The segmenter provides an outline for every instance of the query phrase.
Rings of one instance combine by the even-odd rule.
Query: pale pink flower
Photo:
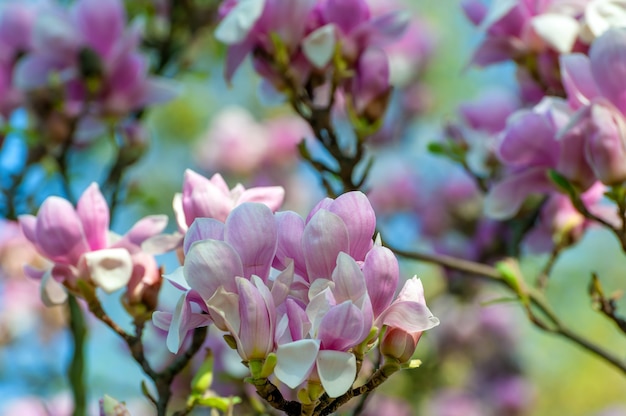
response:
[[[46,304],[64,303],[67,295],[61,284],[76,291],[77,279],[83,279],[109,293],[126,286],[135,272],[151,281],[159,277],[154,275],[157,266],[152,265],[147,268],[145,258],[135,264],[132,257],[141,252],[140,246],[145,240],[162,231],[168,222],[166,216],[149,216],[139,221],[122,237],[109,232],[109,211],[108,206],[96,183],[88,187],[79,200],[75,209],[67,200],[54,196],[47,198],[42,205],[37,216],[27,215],[20,216],[20,224],[26,238],[34,244],[40,254],[55,264],[48,270],[25,269],[31,276],[42,279],[42,298]]]

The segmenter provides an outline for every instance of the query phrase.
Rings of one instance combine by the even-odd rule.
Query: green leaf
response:
[[[427,148],[430,153],[432,153],[438,155],[447,155],[448,153],[447,149],[442,143],[436,142],[429,142]]]
[[[576,197],[577,192],[573,185],[569,182],[570,181],[555,170],[551,169],[548,172],[548,178],[562,191],[567,194],[571,197]]]
[[[202,364],[194,376],[191,382],[192,394],[196,394],[201,395],[205,392],[211,387],[213,379],[213,358],[209,349],[206,356],[206,357]]]

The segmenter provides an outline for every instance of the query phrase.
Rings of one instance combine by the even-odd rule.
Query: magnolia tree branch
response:
[[[196,353],[200,350],[207,336],[207,328],[205,327],[195,329],[193,333],[192,340],[189,346],[182,354],[178,355],[174,361],[162,371],[156,372],[146,358],[142,339],[145,321],[135,321],[135,334],[131,335],[110,318],[104,310],[93,289],[85,287],[81,287],[81,291],[88,303],[89,309],[96,317],[108,326],[126,342],[133,358],[141,367],[146,375],[152,380],[157,390],[158,395],[157,398],[150,396],[149,397],[156,407],[158,416],[166,416],[168,403],[171,397],[171,385],[174,379],[188,364]]]
[[[285,399],[280,391],[271,381],[266,378],[252,379],[251,383],[255,386],[257,393],[261,397],[274,408],[285,412],[289,416],[300,416],[302,411],[302,405],[296,401],[289,401]]]
[[[317,160],[311,155],[304,139],[298,147],[301,157],[307,162],[319,173],[324,187],[330,197],[335,197],[344,192],[361,189],[365,182],[372,164],[372,160],[368,160],[358,179],[355,177],[357,168],[365,158],[364,139],[357,131],[353,149],[342,147],[332,124],[332,112],[335,101],[335,95],[341,81],[341,75],[335,68],[330,81],[330,89],[328,101],[325,105],[315,104],[315,94],[313,85],[300,86],[292,68],[289,67],[288,62],[281,61],[279,52],[273,57],[258,49],[256,54],[267,61],[281,77],[291,106],[296,113],[309,124],[315,136],[335,162],[336,167],[329,166],[325,163]],[[335,190],[328,176],[337,180],[342,184],[339,191]]]
[[[391,375],[400,370],[399,364],[395,363],[386,363],[374,373],[364,385],[351,389],[340,397],[336,398],[329,403],[320,403],[316,409],[314,414],[320,416],[327,416],[333,413],[353,398],[370,392],[377,388],[391,376]]]
[[[522,303],[529,319],[534,325],[543,330],[565,338],[587,351],[600,358],[626,374],[626,361],[620,358],[576,333],[565,325],[554,312],[541,292],[535,289],[528,287],[521,281],[514,282],[501,271],[494,267],[444,255],[430,254],[412,251],[407,251],[387,246],[399,256],[414,260],[437,264],[446,268],[466,273],[471,276],[482,276],[499,283],[511,290],[516,294]],[[521,274],[517,279],[522,279]],[[539,316],[536,311],[541,312]]]
[[[624,333],[626,334],[626,319],[623,318],[617,315],[617,310],[616,299],[622,294],[618,294],[608,297],[605,296],[604,290],[597,275],[594,272],[589,287],[589,294],[594,305],[601,313],[614,322],[617,327]]]

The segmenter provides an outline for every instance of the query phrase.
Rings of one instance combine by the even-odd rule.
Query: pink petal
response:
[[[248,278],[253,274],[261,277],[264,281],[268,278],[270,269],[275,255],[278,239],[276,222],[273,213],[266,205],[254,203],[244,203],[233,210],[226,221],[224,235],[224,240],[232,246],[239,253],[244,269],[244,277]]]
[[[336,266],[332,273],[332,281],[336,284],[333,289],[333,293],[337,302],[342,302],[349,300],[355,303],[360,302],[367,292],[364,275],[355,260],[344,252],[340,252],[337,258]]]
[[[499,155],[504,163],[516,166],[526,166],[531,164],[535,165],[554,166],[558,154],[559,146],[555,139],[556,137],[556,130],[550,123],[546,116],[530,111],[522,110],[510,117],[507,123],[505,136],[499,148]]]
[[[591,71],[601,93],[611,101],[619,108],[622,113],[626,113],[626,29],[620,28],[614,28],[607,31],[594,42],[591,47],[589,53],[591,64]]]
[[[289,295],[294,278],[294,269],[293,262],[290,262],[288,266],[276,277],[272,283],[271,290],[271,294],[275,305],[277,306],[282,304],[286,300],[288,295]]]
[[[589,104],[592,99],[599,95],[598,88],[591,72],[591,65],[589,59],[585,54],[575,54],[561,55],[560,62],[561,73],[563,85],[567,93],[568,102],[573,109],[577,109],[585,105]]]
[[[106,57],[110,54],[117,40],[122,36],[126,19],[124,6],[121,0],[81,0],[76,2],[72,11],[74,22],[88,42],[91,47],[98,52],[101,56]]]
[[[367,197],[362,192],[356,191],[352,191],[344,194],[338,197],[329,207],[329,211],[339,216],[343,221],[347,229],[349,236],[350,247],[348,252],[355,260],[360,261],[364,260],[366,253],[370,250],[373,245],[373,236],[375,231],[376,223],[375,213]]]
[[[399,267],[397,259],[393,253],[388,249],[384,247],[375,245],[367,255],[363,267],[363,271],[369,295],[371,300],[374,316],[379,316],[383,310],[389,306],[393,298],[398,285],[399,275]]]
[[[220,221],[225,221],[227,217],[234,205],[232,200],[229,194],[224,192],[222,188],[217,186],[206,178],[190,170],[186,170],[183,189],[182,203],[186,221],[188,226],[192,225],[193,220],[201,217],[214,218]]]
[[[243,277],[243,268],[241,260],[238,254],[232,246],[222,241],[212,240],[205,240],[196,243],[190,248],[185,259],[184,270],[186,280],[190,287],[196,290],[206,300],[211,298],[220,286],[223,286],[228,292],[236,292],[235,277]]]
[[[38,214],[36,227],[37,243],[43,254],[55,262],[77,265],[82,253],[84,253],[90,250],[84,235],[82,222],[74,208],[67,200],[53,196],[46,199],[42,205]]]
[[[286,311],[288,319],[288,327],[292,341],[296,341],[305,338],[311,328],[311,324],[305,311],[301,305],[293,299],[290,298],[286,300]]]
[[[439,324],[439,320],[435,317],[425,304],[412,301],[396,301],[376,320],[381,325],[386,325],[398,328],[410,333],[427,330]]]
[[[293,260],[295,273],[306,278],[306,265],[302,245],[302,239],[305,226],[304,221],[299,215],[292,211],[284,211],[275,214],[278,230],[278,242],[274,266],[280,269],[284,269],[288,263],[288,259]]]
[[[342,219],[337,215],[325,210],[320,210],[315,214],[311,220],[305,227],[303,234],[302,243],[309,280],[310,281],[319,278],[329,278],[336,265],[337,256],[342,252],[349,252],[350,240],[347,227]]]
[[[362,337],[364,326],[363,317],[361,311],[351,301],[346,301],[338,305],[331,307],[322,320],[318,332],[318,337],[321,342],[321,348],[340,351],[345,351],[363,341]]]
[[[85,191],[80,198],[77,204],[77,213],[81,220],[83,225],[86,238],[91,250],[100,250],[108,246],[108,240],[107,236],[109,231],[109,209],[106,201],[101,193],[97,184],[93,182]]]
[[[185,235],[183,248],[184,249],[185,256],[194,242],[210,239],[215,240],[224,240],[224,224],[217,220],[210,218],[196,218]]]
[[[34,215],[25,214],[18,217],[20,227],[25,237],[32,243],[36,245],[37,243],[37,235],[36,233],[37,219]]]
[[[485,214],[490,217],[496,219],[505,219],[513,217],[518,211],[528,196],[532,194],[537,194],[548,193],[556,190],[548,178],[546,168],[539,167],[530,169],[518,174],[512,175],[507,177],[492,187],[486,197],[484,205]]]
[[[143,242],[152,237],[158,234],[165,229],[169,218],[165,215],[152,215],[143,218],[140,220],[124,235],[123,240],[115,244],[116,246],[125,247],[134,252],[139,249]]]
[[[236,202],[238,205],[247,202],[254,202],[263,204],[269,207],[274,212],[280,208],[284,200],[285,192],[283,187],[279,186],[274,186],[270,187],[257,187],[248,189],[244,191]]]
[[[244,278],[237,278],[237,285],[239,296],[240,334],[242,358],[249,360],[252,359],[264,359],[268,354],[274,350],[274,325],[276,318],[276,310],[271,296],[268,289],[263,283],[256,285]]]
[[[359,25],[369,19],[370,15],[369,5],[363,0],[328,0],[322,10],[323,16],[326,22],[334,23],[341,29],[344,34],[348,34]]]

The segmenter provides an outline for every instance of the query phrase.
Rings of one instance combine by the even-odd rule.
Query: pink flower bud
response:
[[[612,106],[595,105],[591,108],[589,132],[588,139],[586,145],[586,157],[596,177],[603,183],[610,186],[619,184],[626,180],[626,124],[622,115],[617,112]]]
[[[423,332],[418,332],[410,333],[398,328],[388,328],[383,337],[380,347],[381,353],[386,357],[391,357],[397,359],[402,363],[408,362],[414,354],[418,342]]]

